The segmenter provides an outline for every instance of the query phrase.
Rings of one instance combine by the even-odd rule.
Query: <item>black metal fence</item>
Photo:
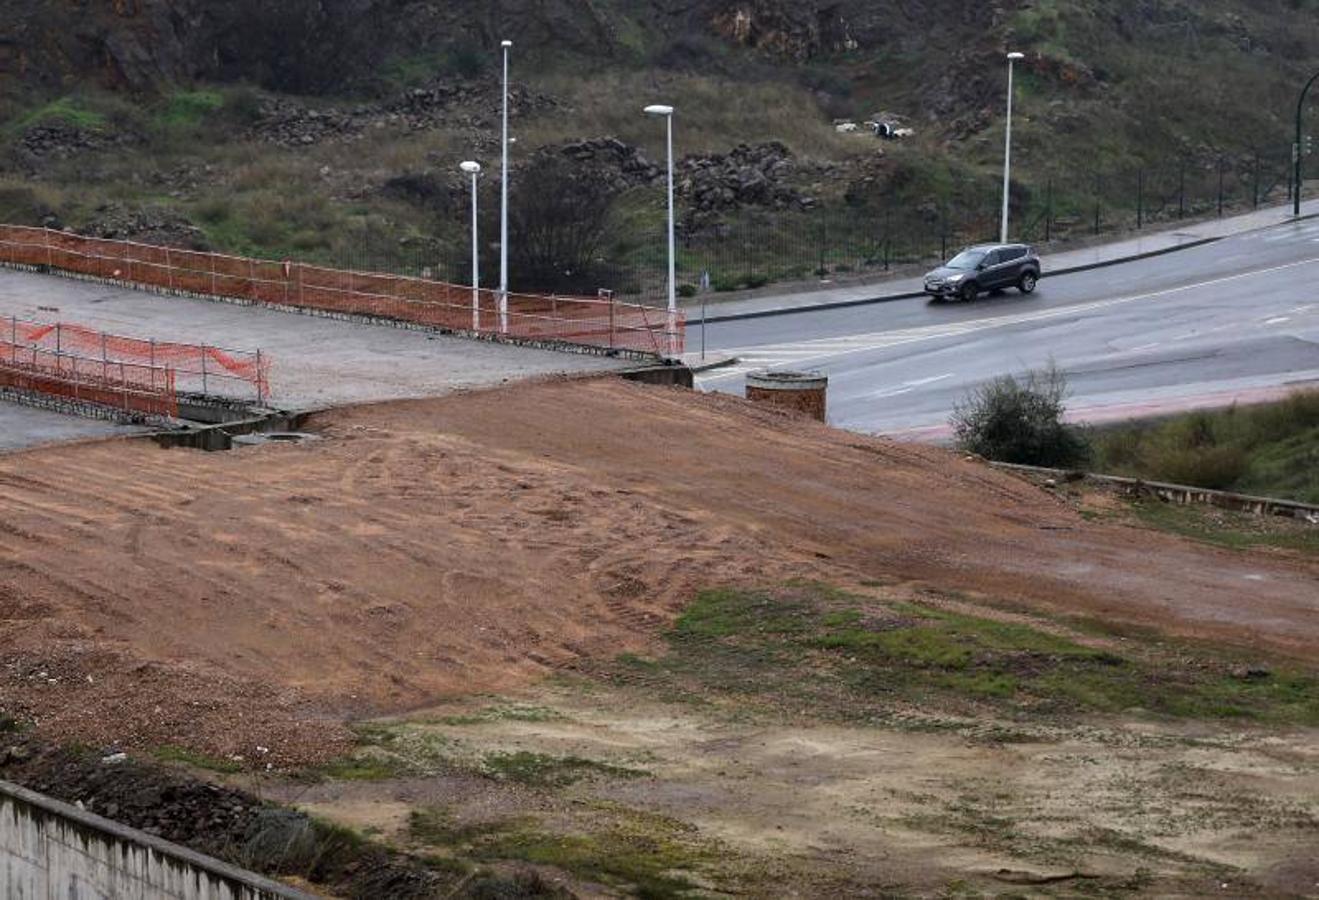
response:
[[[949,257],[967,244],[998,239],[1001,216],[1001,181],[990,174],[951,179],[944,197],[887,196],[805,210],[735,209],[695,226],[679,210],[678,283],[682,295],[756,288],[779,282],[876,276],[906,266],[923,265]],[[1010,237],[1015,240],[1056,247],[1139,232],[1185,221],[1233,214],[1291,199],[1291,161],[1288,155],[1259,153],[1248,158],[1181,160],[1166,165],[1095,171],[1076,166],[1035,169],[1029,182],[1013,182]],[[593,295],[599,287],[613,289],[620,298],[661,300],[667,292],[667,234],[662,225],[610,228],[593,270],[579,273],[572,292]],[[402,246],[385,239],[365,236],[335,262],[338,267],[399,273],[465,283],[470,280],[470,247],[463,237],[430,246]],[[512,267],[514,290],[537,290],[537,285],[520,283],[516,265]],[[486,259],[493,262],[498,250],[487,247]],[[485,271],[484,284],[492,285],[493,271]]]

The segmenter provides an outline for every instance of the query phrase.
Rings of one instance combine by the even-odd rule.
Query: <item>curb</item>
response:
[[[756,319],[877,304],[926,297],[925,291],[912,291],[864,298],[793,307],[784,307],[767,310],[705,317],[703,321],[707,324]],[[1137,254],[1053,270],[1042,274],[1041,279],[1084,272],[1157,257],[1204,246],[1224,240],[1227,235],[1200,239]],[[1291,221],[1298,221],[1319,217],[1317,212]],[[699,324],[702,320],[690,318],[687,325]]]
[[[739,361],[737,357],[733,356],[727,357],[703,364],[688,364],[688,368],[695,374],[698,374],[734,365]]]

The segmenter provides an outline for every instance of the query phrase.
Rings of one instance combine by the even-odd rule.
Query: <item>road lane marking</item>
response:
[[[907,386],[916,387],[923,386],[945,380],[954,377],[954,373],[947,373],[942,375],[916,380],[904,382]]]
[[[1136,353],[1156,348],[1160,346],[1160,342],[1154,342],[1129,349],[1127,352],[1132,353]]]
[[[1284,323],[1290,321],[1290,316],[1280,316],[1279,317],[1275,317],[1265,320],[1263,324],[1268,325],[1272,325]]]
[[[945,338],[966,336],[977,332],[1074,316],[1122,305],[1164,297],[1319,263],[1319,256],[1161,290],[1012,315],[878,332],[858,334],[779,344],[753,345],[742,348],[728,348],[723,351],[742,360],[742,364],[710,373],[697,379],[703,386],[768,368],[756,362],[782,354],[791,354],[793,364],[826,361],[850,355]],[[1176,339],[1192,337],[1194,333]]]

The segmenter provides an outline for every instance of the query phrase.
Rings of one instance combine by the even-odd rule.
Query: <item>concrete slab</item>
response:
[[[271,376],[274,407],[296,411],[367,402],[439,395],[459,389],[490,386],[514,380],[554,374],[600,372],[629,368],[632,363],[599,356],[508,346],[379,325],[369,325],[213,301],[167,296],[65,278],[0,269],[0,317],[16,316],[44,322],[69,321],[120,335],[198,343],[248,350],[260,349],[274,361]]]
[[[0,399],[0,453],[50,444],[143,433],[147,430],[136,426],[119,425],[112,422],[88,419],[25,406]]]

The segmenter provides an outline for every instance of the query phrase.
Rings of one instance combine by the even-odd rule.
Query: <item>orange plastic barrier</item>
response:
[[[270,397],[269,369],[271,360],[260,351],[239,351],[209,346],[142,339],[110,334],[72,323],[43,323],[11,318],[0,322],[0,337],[7,337],[12,344],[33,346],[86,358],[123,362],[150,367],[167,367],[175,373],[181,391],[216,396],[232,396],[248,400],[254,393],[259,403]]]
[[[544,340],[665,355],[681,355],[685,341],[685,315],[609,299],[510,294],[502,311],[497,292],[410,277],[345,271],[288,262],[280,263],[126,242],[89,238],[52,230],[0,225],[0,261],[65,270],[134,284],[249,301],[357,315],[375,316],[440,328],[528,340]]]
[[[29,345],[22,346],[0,339],[0,385],[37,392],[74,401],[94,404],[128,412],[154,416],[178,416],[178,403],[174,374],[172,369],[82,357]]]

